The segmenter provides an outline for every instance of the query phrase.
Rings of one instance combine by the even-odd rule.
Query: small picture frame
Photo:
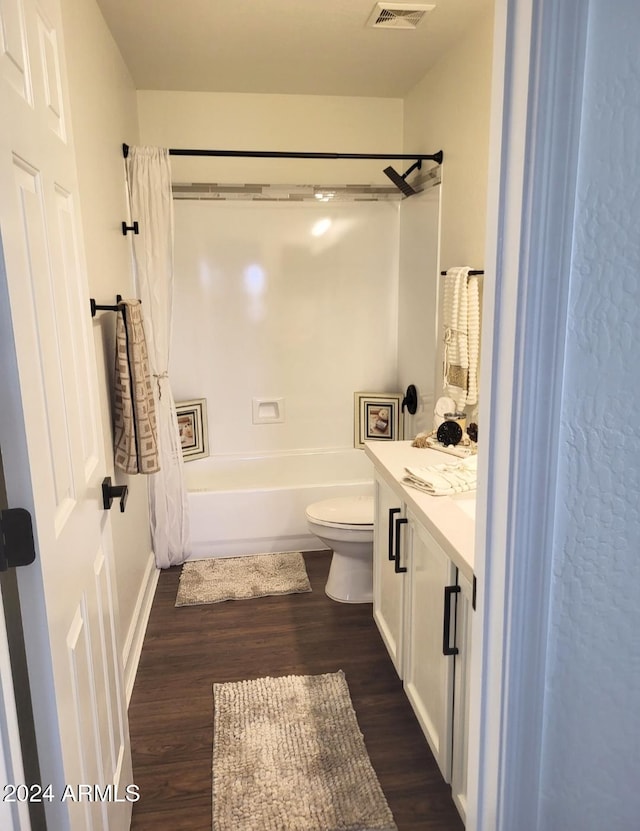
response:
[[[401,404],[403,396],[399,394],[356,392],[354,396],[354,445],[358,448],[364,448],[364,441],[394,441],[403,439],[402,433]]]
[[[190,401],[176,402],[176,412],[183,457],[184,461],[188,461],[209,456],[207,421],[206,399],[196,399]]]

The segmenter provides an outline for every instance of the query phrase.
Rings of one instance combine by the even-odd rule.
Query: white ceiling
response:
[[[429,68],[491,4],[493,0],[432,0],[437,7],[426,15],[415,30],[369,28],[367,24],[376,0],[97,0],[138,89],[395,97],[403,97],[424,75]]]

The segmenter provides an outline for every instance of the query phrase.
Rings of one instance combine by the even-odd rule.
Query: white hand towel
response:
[[[477,457],[473,456],[456,463],[435,465],[428,467],[405,467],[407,475],[403,481],[407,484],[434,496],[452,495],[452,494],[475,490],[477,486]]]

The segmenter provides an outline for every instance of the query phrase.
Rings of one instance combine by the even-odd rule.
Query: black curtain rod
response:
[[[484,270],[469,270],[468,275],[469,276],[473,276],[484,275]],[[446,271],[442,271],[440,272],[441,276],[446,276],[448,272]]]
[[[292,158],[315,159],[358,159],[381,160],[431,160],[441,165],[443,158],[443,150],[433,154],[355,154],[300,152],[272,151],[213,150],[195,149],[182,149],[170,148],[168,154],[178,156],[237,157],[266,158]],[[129,148],[128,144],[122,144],[123,156],[127,159]]]

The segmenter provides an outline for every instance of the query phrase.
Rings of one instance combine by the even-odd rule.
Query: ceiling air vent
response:
[[[435,4],[409,3],[392,3],[379,2],[375,6],[371,15],[368,20],[367,25],[377,28],[415,29],[426,13],[434,9]]]

